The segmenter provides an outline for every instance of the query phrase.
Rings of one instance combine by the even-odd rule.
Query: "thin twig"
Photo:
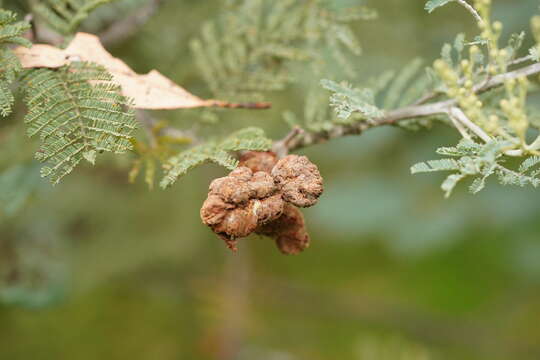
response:
[[[464,0],[456,0],[456,1],[471,13],[475,18],[479,24],[483,24],[484,22],[482,18],[475,8]]]
[[[275,142],[271,150],[280,158],[286,156],[293,141],[300,135],[304,134],[305,131],[301,128],[296,126],[281,140]]]
[[[509,62],[508,65],[509,66],[517,65],[522,63],[534,60],[533,56],[532,55],[528,55],[523,57],[515,59]]]
[[[217,100],[207,100],[206,103],[209,107],[227,108],[232,109],[243,109],[258,110],[262,110],[271,108],[272,104],[268,102],[264,102],[242,103],[234,103],[225,101]]]
[[[453,108],[457,106],[456,100],[452,99],[426,104],[409,106],[387,112],[384,116],[368,121],[362,121],[346,125],[335,125],[331,129],[317,132],[306,132],[297,136],[287,144],[289,152],[313,145],[323,143],[329,140],[350,135],[357,135],[371,128],[387,125],[394,125],[399,122],[408,119],[438,115],[439,114],[447,114]],[[502,74],[494,76],[484,83],[474,88],[475,93],[482,93],[494,88],[500,86],[510,79],[517,79],[522,77],[526,77],[540,73],[540,63],[536,63]]]
[[[477,125],[472,122],[459,107],[453,107],[448,111],[448,115],[452,118],[456,120],[470,130],[481,139],[485,142],[489,142],[493,139],[486,133]]]
[[[471,140],[471,137],[467,130],[462,123],[457,120],[454,116],[450,116],[450,118],[453,124],[464,139]]]

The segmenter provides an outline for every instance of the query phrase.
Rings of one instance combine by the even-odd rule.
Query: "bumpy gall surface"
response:
[[[286,204],[283,213],[279,218],[260,227],[256,231],[258,234],[268,236],[274,239],[278,248],[283,254],[292,255],[297,255],[308,247],[310,243],[310,238],[306,228],[303,216],[300,210],[291,204]]]
[[[316,165],[309,161],[308,157],[295,155],[288,155],[277,162],[271,173],[282,194],[284,200],[299,207],[306,207],[313,206],[317,201],[323,191],[323,181],[319,171]]]
[[[232,171],[228,176],[214,180],[210,185],[208,198],[204,202],[200,213],[202,221],[224,240],[231,249],[235,249],[237,238],[245,237],[254,232],[257,227],[275,219],[281,215],[284,203],[280,194],[277,193],[277,188],[272,178],[269,174],[262,172],[253,173],[249,168],[240,167]]]
[[[240,160],[239,166],[248,167],[254,172],[262,171],[270,174],[273,168],[278,160],[276,154],[272,152],[264,152],[248,151],[241,155]]]
[[[225,177],[216,179],[210,184],[208,197],[201,208],[201,218],[232,250],[236,250],[237,238],[246,237],[252,233],[268,236],[274,239],[279,250],[285,254],[298,254],[308,247],[310,240],[301,211],[295,206],[306,207],[314,205],[323,191],[323,181],[317,167],[304,156],[290,155],[278,161],[277,156],[271,152],[246,152],[241,155],[239,167]]]

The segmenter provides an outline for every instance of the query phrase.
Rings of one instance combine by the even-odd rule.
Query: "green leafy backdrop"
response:
[[[40,142],[27,140],[22,116],[0,120],[0,240],[12,253],[0,256],[0,274],[9,280],[0,290],[0,358],[19,360],[36,359],[299,359],[540,359],[540,246],[539,203],[535,189],[501,187],[494,181],[479,195],[469,195],[463,183],[448,201],[442,198],[438,187],[447,175],[409,176],[409,166],[426,158],[441,144],[455,145],[459,140],[454,130],[436,125],[432,131],[407,132],[397,128],[377,128],[359,137],[346,138],[305,150],[324,175],[326,191],[318,206],[305,212],[313,245],[299,257],[284,257],[274,250],[271,241],[254,237],[241,242],[239,255],[232,255],[199,220],[199,209],[211,179],[225,174],[227,170],[213,165],[198,168],[167,190],[148,190],[144,183],[128,184],[127,175],[133,159],[129,156],[107,156],[94,167],[84,167],[52,189],[39,175],[39,165],[31,159]],[[416,56],[430,61],[438,56],[441,43],[452,42],[458,32],[473,33],[475,23],[457,6],[441,7],[428,16],[423,1],[384,0],[368,3],[379,12],[379,19],[351,24],[364,53],[351,63],[361,82],[388,69],[404,69]],[[168,1],[138,34],[110,49],[141,74],[155,67],[202,98],[213,96],[194,59],[189,42],[199,37],[203,22],[223,15],[225,1]],[[282,136],[289,127],[282,119],[285,108],[298,117],[304,113],[306,89],[315,80],[300,64],[287,71],[302,80],[286,92],[264,95],[275,106],[266,112],[225,111],[209,114],[193,111],[157,113],[155,117],[188,128],[194,124],[218,136],[227,128],[261,127],[273,139]],[[495,18],[504,20],[506,33],[519,32],[539,6],[537,0],[495,0]],[[106,19],[121,17],[133,1],[122,0],[99,9],[83,26],[86,30],[98,29]],[[350,79],[338,61],[326,61],[332,80]],[[374,99],[391,107],[398,104],[389,91]],[[19,1],[4,1],[4,5],[25,14]],[[24,105],[15,104],[16,115]]]

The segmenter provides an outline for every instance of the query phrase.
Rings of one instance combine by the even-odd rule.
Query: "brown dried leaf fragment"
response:
[[[315,205],[323,190],[323,180],[316,165],[309,161],[308,157],[295,155],[289,155],[278,161],[271,173],[282,194],[284,200],[299,207],[307,207]]]
[[[283,210],[284,203],[271,176],[263,172],[253,173],[248,167],[238,167],[226,177],[217,179],[212,182],[209,189],[209,196],[202,206],[200,214],[203,222],[207,225],[226,242],[229,248],[236,251],[236,239],[247,236],[260,226],[279,217]]]
[[[30,48],[18,47],[14,51],[24,68],[36,68],[40,67],[53,68],[58,68],[76,61],[92,62],[103,66],[113,76],[116,83],[121,86],[123,95],[133,99],[135,109],[173,109],[209,107],[263,109],[271,107],[269,103],[261,103],[239,104],[216,100],[204,100],[192,94],[154,69],[145,75],[138,74],[121,60],[112,56],[103,46],[97,36],[81,32],[76,34],[72,41],[66,49],[62,49],[49,45],[37,44]]]
[[[260,227],[256,230],[257,234],[268,236],[274,239],[278,248],[283,254],[292,255],[296,255],[309,247],[310,242],[310,238],[306,228],[304,218],[300,210],[294,206],[286,203],[281,216],[273,221],[266,224]]]

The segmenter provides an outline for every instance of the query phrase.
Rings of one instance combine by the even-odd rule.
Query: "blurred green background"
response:
[[[456,144],[457,132],[439,125],[428,131],[410,132],[394,128],[378,128],[358,137],[346,138],[302,151],[322,170],[326,191],[318,205],[305,211],[313,245],[298,257],[281,256],[270,240],[254,237],[241,241],[239,254],[232,254],[199,220],[199,210],[211,179],[224,175],[226,170],[210,165],[196,170],[168,191],[150,190],[141,182],[130,186],[126,179],[132,157],[110,158],[93,168],[84,166],[55,188],[39,178],[39,166],[30,160],[37,145],[25,138],[20,116],[0,123],[0,188],[17,188],[0,195],[3,210],[0,220],[0,274],[5,281],[0,308],[0,359],[19,360],[106,360],[225,359],[290,360],[354,359],[365,360],[438,359],[540,359],[540,201],[534,189],[504,188],[492,182],[486,191],[472,197],[463,185],[446,201],[439,187],[441,176],[409,176],[409,165],[433,157],[436,146]],[[387,68],[398,68],[418,56],[430,62],[437,57],[443,43],[452,41],[458,31],[474,35],[474,21],[460,8],[453,4],[429,15],[423,10],[424,0],[373,0],[368,4],[379,12],[379,19],[353,25],[363,45],[363,55],[356,60],[359,72],[358,83]],[[210,96],[189,52],[189,40],[198,34],[201,24],[222,12],[222,1],[171,0],[134,36],[110,50],[141,73],[155,68],[200,96]],[[280,116],[287,109],[302,111],[305,91],[298,85],[287,92],[267,95],[275,106],[266,112],[230,111],[223,115],[227,127],[260,126],[276,139],[288,131]],[[537,0],[494,0],[494,18],[504,21],[506,33],[528,30],[529,17],[539,12]],[[190,111],[154,114],[179,126],[189,126],[196,118]]]

